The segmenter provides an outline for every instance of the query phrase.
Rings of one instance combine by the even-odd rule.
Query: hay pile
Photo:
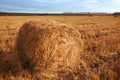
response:
[[[75,72],[78,69],[76,69],[79,62],[80,56],[82,52],[83,44],[80,33],[75,29],[67,26],[66,25],[62,25],[55,22],[47,23],[49,22],[39,21],[32,21],[25,23],[20,29],[17,39],[17,45],[18,53],[22,62],[22,65],[24,69],[27,69],[31,71],[32,72],[38,73],[38,75],[42,75],[46,77],[54,77],[54,79],[56,78],[65,76],[65,77]]]

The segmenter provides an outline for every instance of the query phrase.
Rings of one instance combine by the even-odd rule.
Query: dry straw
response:
[[[12,52],[8,52],[0,53],[0,74],[4,75],[7,74],[14,74],[15,75],[21,72],[21,65],[18,57],[16,52],[14,51],[10,51]]]
[[[63,76],[73,72],[77,67],[82,51],[83,46],[83,42],[82,42],[80,33],[76,29],[66,26],[68,25],[58,24],[59,23],[48,21],[50,22],[44,21],[31,21],[26,23],[20,28],[20,29],[17,40],[17,47],[20,58],[22,62],[23,68],[28,69],[36,73],[37,73],[38,71],[39,75],[43,75],[46,77],[53,77],[55,78]]]

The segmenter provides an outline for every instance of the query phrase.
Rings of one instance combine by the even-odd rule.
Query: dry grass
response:
[[[81,54],[82,58],[79,60],[80,62],[77,69],[77,72],[68,75],[72,75],[70,76],[65,76],[64,80],[74,80],[72,79],[81,80],[119,80],[120,78],[120,34],[120,17],[106,16],[71,16],[73,17],[69,16],[20,16],[22,17],[16,16],[7,16],[1,16],[0,19],[0,52],[1,61],[4,60],[2,56],[1,55],[6,54],[7,56],[11,56],[7,54],[14,50],[16,38],[16,36],[18,33],[19,28],[23,25],[23,23],[33,20],[40,21],[41,19],[49,21],[47,20],[49,20],[67,24],[78,29],[81,34],[82,38],[84,43],[83,54]],[[19,80],[28,80],[32,79],[34,80],[39,79],[33,74],[32,74],[26,70],[22,70],[21,73],[20,73],[16,75],[11,74],[11,71],[9,75],[8,72],[6,73],[1,75],[0,78],[2,80],[9,79],[14,80],[18,79]],[[45,76],[47,76],[48,75],[43,76],[44,74],[42,76],[38,75],[41,80],[47,80]],[[12,58],[10,60],[11,63],[13,59],[13,63],[17,61]],[[48,38],[43,38],[45,39],[49,38],[47,37]],[[64,72],[65,71],[61,72],[64,73]],[[63,76],[65,75],[60,75]]]
[[[15,52],[8,52],[10,53],[4,52],[6,53],[0,53],[0,74],[2,75],[10,73],[14,75],[19,73],[20,72],[22,68],[21,69],[21,64],[17,55]]]

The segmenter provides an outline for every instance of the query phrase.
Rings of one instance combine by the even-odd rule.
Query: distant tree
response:
[[[116,12],[112,14],[114,15],[114,17],[120,16],[120,12]]]

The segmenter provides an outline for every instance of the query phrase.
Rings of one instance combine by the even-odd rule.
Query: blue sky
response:
[[[109,12],[107,13],[116,12],[120,12],[120,0],[0,0],[0,11],[3,12],[21,12],[30,13],[28,12],[33,13],[48,13],[49,11],[49,13],[53,12],[51,13],[58,12]]]

